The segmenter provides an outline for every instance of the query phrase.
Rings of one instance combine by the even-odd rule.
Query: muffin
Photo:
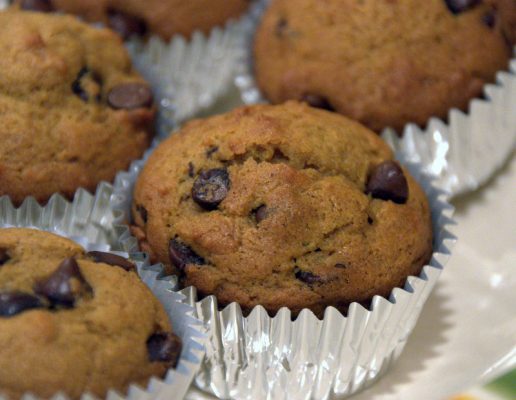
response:
[[[133,0],[20,0],[16,1],[23,8],[47,12],[56,10],[79,15],[90,22],[101,22],[120,33],[122,37],[127,38],[133,34],[142,35],[148,32],[161,36],[165,40],[169,40],[173,35],[180,34],[188,37],[197,30],[207,33],[215,26],[224,24],[229,19],[236,18],[248,8],[250,0],[149,0],[145,1]]]
[[[112,181],[117,171],[126,169],[132,160],[140,158],[151,139],[155,112],[151,92],[147,84],[135,71],[119,37],[108,29],[97,29],[79,21],[75,17],[11,10],[0,13],[0,109],[0,195],[9,195],[15,204],[20,204],[26,196],[32,196],[43,203],[54,193],[60,193],[70,199],[79,187],[93,191],[101,180]]]
[[[254,49],[255,74],[258,85],[266,97],[274,104],[290,99],[302,100],[314,106],[338,112],[359,121],[377,132],[389,126],[401,133],[405,124],[412,122],[424,127],[430,117],[446,118],[449,110],[455,107],[466,111],[470,99],[481,95],[484,84],[494,81],[496,71],[507,69],[516,35],[516,3],[512,0],[470,0],[466,1],[446,0],[419,1],[415,0],[329,0],[324,2],[313,0],[273,0],[265,13],[255,36]]]
[[[0,393],[16,400],[28,391],[47,399],[59,391],[76,400],[86,391],[103,398],[110,388],[124,393],[132,382],[144,386],[152,376],[162,376],[177,360],[181,347],[180,339],[172,333],[168,318],[162,306],[138,277],[131,262],[114,254],[95,252],[87,253],[74,242],[47,232],[23,228],[0,229]]]
[[[394,287],[403,286],[408,275],[417,275],[430,258],[432,250],[432,233],[429,206],[424,192],[406,170],[395,162],[391,150],[376,134],[361,125],[342,116],[295,102],[289,102],[282,105],[259,105],[240,108],[226,114],[188,123],[180,131],[161,143],[150,157],[136,183],[132,208],[134,221],[133,232],[140,242],[142,248],[180,277],[184,286],[194,285],[201,296],[215,295],[222,306],[237,301],[246,313],[257,305],[262,305],[272,314],[286,306],[295,314],[307,307],[321,317],[326,306],[335,306],[344,313],[351,302],[367,303],[374,295],[388,296]]]

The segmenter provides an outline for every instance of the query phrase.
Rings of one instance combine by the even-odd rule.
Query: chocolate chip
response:
[[[277,22],[276,24],[275,31],[276,36],[280,37],[284,36],[285,33],[288,27],[288,22],[285,18],[281,17]]]
[[[217,208],[220,203],[224,200],[228,193],[230,185],[229,175],[226,169],[210,169],[212,170],[205,171],[200,174],[194,182],[192,189],[192,197],[195,202],[203,208],[207,210],[213,210]]]
[[[318,283],[322,282],[322,281],[321,277],[314,274],[308,271],[304,271],[300,269],[297,267],[294,268],[294,272],[296,279],[297,279],[305,283],[310,284]]]
[[[51,12],[54,10],[52,5],[50,1],[48,0],[23,0],[20,5],[21,9],[30,11],[45,12]]]
[[[147,223],[148,219],[148,212],[145,207],[144,207],[141,205],[136,205],[136,210],[140,215],[144,223]]]
[[[110,106],[115,109],[125,109],[129,110],[144,107],[150,107],[153,102],[153,98],[151,90],[147,85],[140,83],[123,83],[112,88],[108,94],[107,101]]]
[[[219,147],[217,146],[213,146],[209,148],[208,148],[205,153],[207,158],[210,159],[214,153],[218,151]]]
[[[336,263],[335,266],[335,268],[344,269],[348,268],[346,267],[348,266],[342,263]]]
[[[75,302],[78,297],[92,291],[91,288],[85,280],[81,272],[78,264],[74,258],[66,258],[51,275],[44,279],[35,283],[34,288],[35,293],[45,297],[55,306],[60,306],[69,308],[74,306]]]
[[[30,309],[41,308],[45,305],[36,297],[32,295],[16,291],[11,291],[9,292],[0,292],[0,316],[5,317],[10,317]]]
[[[177,238],[175,238],[170,240],[169,245],[169,258],[172,264],[178,269],[182,270],[189,264],[204,265],[205,261],[202,257],[198,255],[187,245],[181,241]]]
[[[465,11],[472,8],[478,4],[479,4],[481,0],[445,0],[445,2],[448,8],[453,14],[457,14]]]
[[[396,203],[401,204],[406,202],[408,197],[408,184],[403,172],[399,165],[393,161],[385,161],[375,167],[369,177],[367,182],[366,193],[370,193],[374,199],[391,200]]]
[[[167,332],[158,332],[150,336],[146,343],[150,362],[165,362],[175,366],[181,352],[181,340],[175,334]]]
[[[75,94],[85,102],[89,101],[90,95],[83,85],[83,80],[89,77],[90,79],[98,85],[100,85],[100,81],[99,77],[92,73],[87,67],[83,67],[79,72],[76,78],[72,83],[71,88],[73,93]],[[96,100],[100,102],[100,90],[95,96]]]
[[[110,10],[108,13],[108,17],[109,21],[108,23],[109,27],[119,34],[124,40],[129,39],[132,35],[136,35],[143,36],[146,32],[146,25],[144,21],[140,18],[124,13],[114,10]]]
[[[125,258],[114,254],[104,252],[96,251],[91,251],[87,253],[95,262],[108,264],[108,265],[120,267],[126,271],[135,271],[136,269],[135,265],[131,262]]]
[[[188,165],[188,176],[192,178],[195,176],[195,168],[193,163],[191,162],[189,162]]]
[[[267,210],[268,212],[266,205],[262,205],[252,211],[255,217],[256,222],[259,223],[267,217]]]
[[[496,24],[496,12],[493,10],[491,10],[483,15],[482,17],[482,21],[486,26],[490,28],[494,28]]]
[[[8,253],[7,249],[1,248],[0,249],[0,266],[6,263],[10,258],[10,257],[8,254]]]
[[[334,108],[326,98],[321,96],[310,94],[306,94],[302,96],[300,100],[303,102],[305,102],[312,107],[317,108],[323,109],[329,111],[335,111],[335,109]]]

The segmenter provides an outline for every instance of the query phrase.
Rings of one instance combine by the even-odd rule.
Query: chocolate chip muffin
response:
[[[512,0],[402,0],[329,0],[324,2],[315,0],[272,0],[256,33],[254,47],[255,73],[259,87],[271,102],[280,103],[288,99],[302,100],[314,106],[338,112],[359,121],[378,132],[389,126],[401,132],[405,124],[411,122],[424,126],[430,117],[446,118],[449,110],[455,107],[466,111],[470,99],[481,96],[483,85],[494,80],[496,71],[507,69],[516,34],[516,2]]]
[[[138,277],[131,262],[119,256],[99,252],[87,253],[72,241],[50,233],[31,229],[0,229],[0,394],[16,400],[29,391],[43,398],[49,398],[59,391],[76,400],[86,391],[103,398],[109,389],[117,389],[123,394],[132,382],[145,386],[151,376],[162,376],[177,360],[181,347],[180,339],[172,333],[168,318],[162,306]]]
[[[0,157],[0,195],[9,195],[15,203],[21,203],[25,197],[33,195],[38,201],[44,202],[55,192],[71,198],[79,186],[93,191],[101,180],[111,181],[119,170],[126,169],[132,160],[140,158],[151,138],[155,111],[152,102],[152,95],[146,83],[133,69],[129,58],[119,37],[108,29],[97,29],[68,16],[10,10],[0,13]]]
[[[120,33],[122,37],[127,38],[134,34],[141,35],[148,33],[157,34],[167,41],[175,34],[189,36],[197,29],[207,34],[215,26],[224,24],[229,19],[239,17],[249,6],[251,0],[148,0],[144,1],[138,0],[20,0],[16,1],[22,8],[47,12],[58,10],[79,15],[91,22],[101,22]]]
[[[388,296],[394,287],[403,286],[408,275],[417,275],[433,253],[429,205],[423,191],[406,170],[396,163],[388,146],[373,132],[338,114],[312,108],[300,103],[290,102],[283,105],[259,105],[237,109],[227,114],[190,122],[160,145],[150,157],[136,184],[133,207],[134,231],[145,250],[181,277],[183,284],[195,286],[201,295],[215,295],[222,306],[237,301],[246,312],[260,304],[273,314],[282,307],[289,307],[295,314],[308,307],[321,317],[326,306],[334,306],[345,312],[351,302],[367,303],[374,295]]]

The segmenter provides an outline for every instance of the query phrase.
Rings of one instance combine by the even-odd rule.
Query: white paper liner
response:
[[[388,299],[375,295],[369,311],[357,303],[352,304],[346,317],[333,307],[328,307],[322,322],[309,310],[304,309],[293,323],[289,309],[283,308],[274,318],[270,318],[262,306],[255,307],[248,317],[243,317],[239,304],[233,303],[220,312],[214,295],[197,302],[196,288],[188,287],[182,291],[196,311],[196,316],[206,324],[209,336],[205,358],[195,382],[198,387],[221,398],[256,399],[324,399],[334,396],[347,396],[369,385],[382,375],[402,351],[425,302],[450,254],[455,238],[449,229],[454,223],[452,219],[453,208],[448,202],[448,195],[434,186],[431,179],[415,164],[406,164],[412,174],[423,186],[431,203],[434,234],[434,251],[430,264],[424,267],[419,277],[409,277],[403,289],[395,288]],[[133,163],[129,171],[118,174],[115,183],[112,201],[116,224],[129,221],[133,187],[151,152],[149,150],[143,159]],[[130,236],[127,226],[119,225],[117,233],[128,246],[138,246],[136,238]]]
[[[151,378],[146,388],[135,385],[130,386],[125,396],[113,390],[109,391],[106,398],[110,400],[139,400],[159,398],[164,399],[183,399],[199,368],[204,352],[205,330],[201,322],[194,317],[195,310],[185,301],[186,297],[177,291],[177,279],[173,277],[163,278],[161,265],[150,265],[148,258],[144,253],[115,251],[107,239],[112,238],[108,232],[112,230],[113,219],[109,206],[109,201],[112,191],[112,185],[102,184],[94,197],[86,191],[80,191],[72,204],[59,195],[54,195],[45,207],[40,206],[33,198],[26,199],[20,208],[16,209],[7,196],[0,197],[0,228],[11,227],[27,227],[48,231],[72,239],[87,250],[109,251],[130,258],[136,263],[138,272],[142,280],[161,302],[170,318],[175,333],[181,337],[183,346],[181,355],[176,369],[170,369],[164,378]],[[68,400],[64,394],[56,394],[52,399]],[[85,393],[81,399],[97,399],[92,395]],[[38,398],[30,394],[21,397],[25,400]],[[0,399],[4,399],[0,394]]]
[[[194,32],[190,40],[178,34],[167,43],[156,35],[146,41],[136,38],[130,40],[127,46],[136,67],[152,85],[160,112],[160,131],[170,132],[176,122],[182,122],[210,107],[221,97],[229,91],[234,78],[239,40],[244,31],[243,27],[248,24],[256,4],[250,4],[249,10],[236,20],[230,20],[223,26],[213,28],[208,35],[198,31]]]
[[[425,171],[437,177],[436,184],[454,196],[475,190],[489,179],[506,161],[516,147],[516,46],[513,51],[514,57],[510,62],[507,71],[499,71],[496,76],[496,83],[484,85],[484,96],[486,100],[474,99],[470,101],[467,114],[455,108],[450,110],[447,123],[437,118],[430,118],[425,129],[413,124],[406,124],[401,138],[391,129],[385,129],[381,135],[397,153],[412,162],[420,163]],[[246,21],[239,45],[235,85],[239,88],[242,101],[246,104],[253,104],[267,102],[261,93],[254,78],[252,49],[254,33],[270,0],[260,0],[260,4]]]

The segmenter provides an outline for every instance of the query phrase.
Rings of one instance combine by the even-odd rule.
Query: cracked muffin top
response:
[[[101,22],[118,32],[125,40],[134,34],[141,36],[147,33],[156,34],[167,40],[177,34],[190,37],[194,31],[199,30],[207,34],[216,26],[222,25],[231,18],[237,18],[249,8],[250,0],[113,0],[19,0],[15,1],[21,8],[44,12],[59,11],[78,15],[91,22]]]
[[[76,400],[86,390],[103,399],[110,388],[124,393],[132,382],[145,386],[151,376],[162,376],[177,360],[181,347],[180,339],[172,333],[170,323],[163,307],[139,278],[132,263],[126,259],[109,253],[95,252],[85,253],[84,249],[70,240],[47,232],[22,228],[0,229],[0,394],[16,400],[28,391],[47,399],[59,391]]]
[[[469,100],[482,94],[483,85],[494,80],[496,71],[506,70],[516,39],[516,0],[325,0],[272,0],[257,31],[254,46],[255,73],[259,87],[271,102],[280,103],[289,99],[303,100],[314,106],[336,111],[359,121],[377,132],[389,126],[401,132],[406,123],[412,122],[424,127],[430,117],[446,118],[451,108],[467,109]]]
[[[195,286],[201,295],[215,295],[222,306],[236,301],[247,311],[260,304],[273,314],[282,307],[289,307],[295,314],[308,307],[321,317],[326,306],[334,306],[345,312],[351,302],[367,302],[375,295],[388,296],[394,287],[402,286],[409,275],[417,275],[432,255],[432,235],[429,205],[423,191],[406,170],[396,163],[389,148],[375,133],[342,116],[294,102],[281,105],[261,105],[239,108],[227,114],[190,122],[160,145],[150,157],[137,182],[133,202],[134,232],[143,248],[181,277],[183,284]]]
[[[43,203],[54,193],[60,193],[70,198],[79,187],[93,191],[101,180],[112,181],[117,171],[127,168],[131,161],[140,157],[148,145],[153,129],[154,110],[150,88],[133,69],[128,55],[117,35],[106,29],[97,29],[79,21],[75,17],[11,10],[0,13],[0,127],[0,195],[9,195],[17,205],[30,194]]]

